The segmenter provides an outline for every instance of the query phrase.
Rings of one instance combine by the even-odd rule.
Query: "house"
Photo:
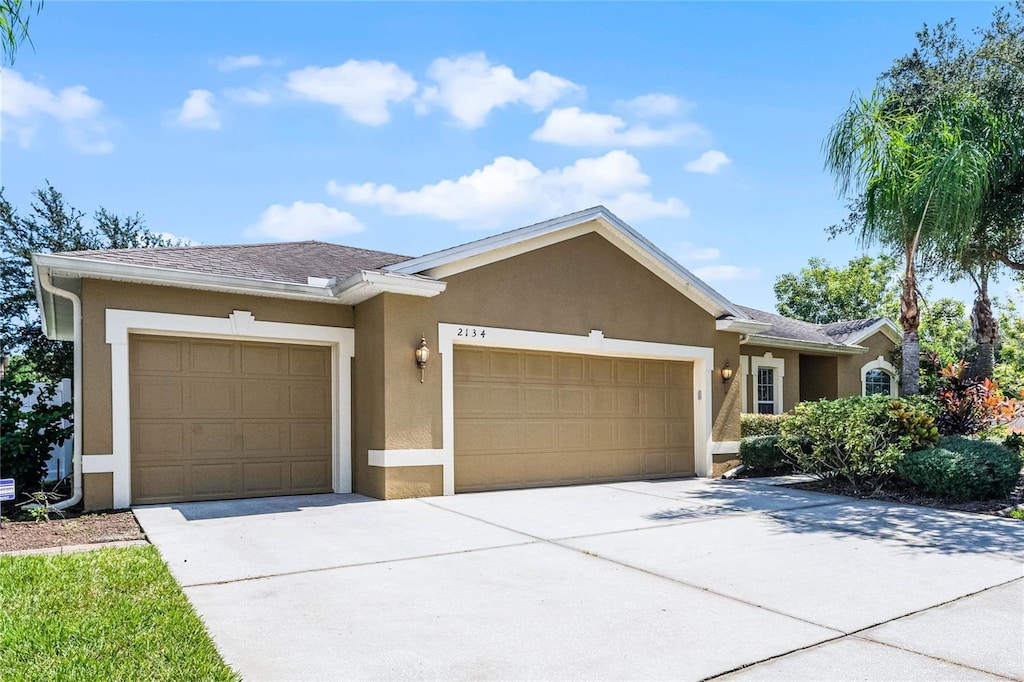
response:
[[[741,410],[781,412],[801,400],[897,389],[892,353],[898,335],[886,319],[816,326],[737,306],[686,270],[602,206],[414,258],[318,242],[69,252],[32,257],[45,333],[51,338],[76,341],[77,488],[91,509],[180,501],[350,491],[385,499],[508,488],[721,473],[737,458]]]

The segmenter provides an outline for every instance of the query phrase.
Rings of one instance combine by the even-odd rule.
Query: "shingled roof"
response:
[[[342,280],[362,270],[375,270],[407,260],[407,256],[340,245],[311,241],[237,245],[219,245],[76,251],[64,252],[58,255],[115,263],[247,278],[257,280],[306,284],[309,277]]]
[[[820,325],[790,318],[768,312],[742,306],[737,306],[754,320],[773,325],[770,329],[752,336],[764,337],[809,343],[848,346],[847,341],[858,333],[878,323],[883,318],[878,317]]]

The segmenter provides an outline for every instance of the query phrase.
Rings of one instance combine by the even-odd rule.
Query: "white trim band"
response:
[[[407,450],[368,450],[368,460],[370,466],[389,467],[423,466],[444,465],[444,449],[409,449]]]

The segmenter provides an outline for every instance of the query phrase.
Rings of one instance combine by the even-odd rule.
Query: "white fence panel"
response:
[[[62,445],[52,447],[46,477],[47,481],[56,481],[68,475],[71,470],[73,455],[73,437],[69,437]],[[51,404],[57,405],[72,401],[71,380],[66,378],[58,382]],[[34,406],[39,400],[42,383],[37,383],[35,392],[22,400],[23,410]],[[62,425],[66,427],[70,425],[69,420],[62,420]]]

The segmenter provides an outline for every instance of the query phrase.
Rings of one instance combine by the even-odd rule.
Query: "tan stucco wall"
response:
[[[727,359],[733,368],[738,366],[738,335],[715,330],[715,318],[599,235],[592,233],[446,278],[448,290],[432,299],[382,294],[384,339],[384,420],[385,448],[394,449],[442,448],[441,372],[436,352],[438,322],[583,335],[600,329],[606,337],[708,347],[714,348],[716,371]],[[739,440],[740,388],[735,380],[726,385],[719,379],[712,381],[713,437],[718,442]],[[412,354],[422,334],[435,353],[422,384]],[[400,487],[401,469],[387,470],[387,495]],[[359,338],[367,333],[362,325],[362,304],[357,307],[357,368],[361,365]],[[367,440],[357,436],[356,458],[365,462]],[[441,494],[439,469],[431,489],[431,494]],[[424,485],[424,468],[416,468],[417,486]]]
[[[753,362],[755,358],[763,358],[766,353],[770,353],[774,359],[783,359],[785,363],[782,388],[783,412],[790,411],[799,401],[800,373],[799,352],[797,351],[744,344],[739,352],[750,357],[750,372],[747,376],[745,389],[747,393],[747,411],[756,413],[755,395],[754,390],[756,375]]]
[[[83,328],[83,454],[110,454],[112,449],[111,396],[111,365],[110,346],[106,343],[105,309],[127,309],[226,318],[235,310],[250,311],[257,320],[345,327],[353,327],[353,315],[351,307],[339,305],[229,294],[87,279],[82,281]],[[102,479],[88,476],[84,487],[94,480],[98,484]],[[86,486],[87,500],[90,493]]]
[[[92,473],[83,475],[83,505],[85,511],[104,510],[113,508],[113,473]]]
[[[877,359],[880,355],[889,363],[893,363],[893,352],[896,345],[881,332],[877,332],[871,336],[857,344],[868,349],[866,353],[839,358],[839,375],[838,380],[840,397],[862,395],[861,375],[861,368],[866,364]]]

